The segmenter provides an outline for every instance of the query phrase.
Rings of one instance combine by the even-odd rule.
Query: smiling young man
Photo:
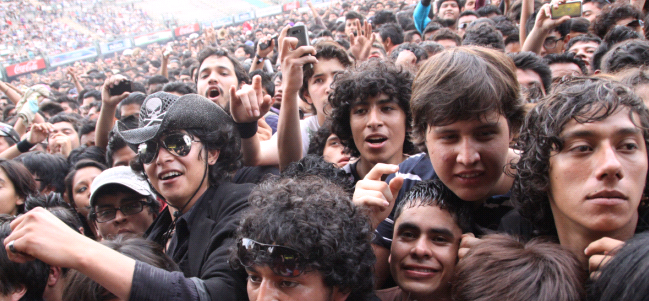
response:
[[[403,200],[395,210],[395,227],[389,259],[391,272],[398,287],[377,291],[377,295],[382,301],[411,300],[429,301],[450,300],[451,294],[451,286],[458,257],[458,251],[462,234],[470,231],[471,219],[469,203],[462,201],[454,194],[438,179],[420,182],[416,185],[405,195]]]
[[[516,165],[517,175],[512,197],[520,207],[520,214],[532,222],[534,233],[524,233],[523,223],[507,223],[509,232],[527,235],[537,235],[542,234],[556,236],[561,244],[577,256],[585,268],[588,264],[588,258],[598,252],[588,245],[606,236],[618,241],[625,241],[636,233],[648,229],[644,214],[647,205],[641,205],[641,200],[646,196],[648,163],[647,146],[649,139],[649,112],[640,98],[619,83],[603,79],[578,78],[559,85],[547,99],[529,113],[521,130],[518,146],[521,150],[521,157]]]
[[[355,181],[362,179],[377,163],[398,164],[407,158],[407,154],[411,154],[415,152],[414,144],[408,138],[408,133],[412,119],[410,111],[410,98],[412,79],[410,73],[397,67],[392,64],[376,60],[372,60],[360,66],[355,70],[346,72],[340,75],[334,85],[334,91],[330,98],[332,110],[331,115],[333,121],[332,132],[337,135],[353,157],[360,158],[355,162],[344,166],[345,171],[353,176]]]
[[[12,260],[25,260],[21,252],[56,266],[73,268],[92,279],[122,300],[241,300],[246,298],[245,275],[231,269],[228,263],[228,249],[234,245],[233,235],[241,213],[248,206],[247,199],[251,186],[234,184],[225,179],[240,166],[240,139],[231,119],[220,107],[204,97],[194,94],[179,97],[163,92],[158,92],[148,96],[142,107],[139,128],[130,130],[118,123],[120,135],[130,144],[137,147],[139,153],[131,165],[135,172],[148,179],[149,183],[168,204],[146,233],[147,238],[160,244],[183,272],[169,272],[130,258],[74,232],[49,213],[37,208],[22,216],[13,225],[16,230],[5,241],[12,246]],[[131,212],[135,209],[120,208]],[[86,252],[77,252],[80,247]]]
[[[387,277],[387,260],[394,228],[393,215],[386,208],[392,206],[389,199],[394,199],[397,206],[404,195],[417,181],[438,178],[455,194],[461,199],[472,203],[475,223],[482,228],[497,229],[501,217],[513,208],[508,201],[513,178],[505,172],[509,163],[517,156],[508,148],[522,121],[524,113],[520,98],[515,65],[504,53],[486,48],[470,46],[462,46],[441,53],[428,60],[420,69],[413,83],[411,103],[414,142],[428,151],[411,157],[398,166],[378,167],[389,173],[398,172],[387,177],[384,184],[390,183],[392,190],[394,177],[403,178],[404,182],[396,197],[386,197],[388,204],[383,203],[375,219],[382,220],[377,229],[377,236],[374,241],[377,258],[377,275],[380,285],[382,277]],[[362,180],[356,184],[355,202],[372,196],[379,186],[374,180]],[[369,205],[380,205],[369,199]],[[381,195],[385,196],[383,188],[379,188]]]

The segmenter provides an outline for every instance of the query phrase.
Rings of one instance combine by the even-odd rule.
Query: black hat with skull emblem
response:
[[[190,94],[179,97],[173,94],[162,92],[157,92],[148,96],[144,101],[141,107],[139,121],[139,125],[137,129],[128,129],[125,124],[118,122],[118,132],[128,144],[137,145],[156,138],[163,133],[170,130],[195,129],[204,129],[209,131],[216,130],[226,123],[234,124],[232,118],[220,107],[208,99],[196,94]]]

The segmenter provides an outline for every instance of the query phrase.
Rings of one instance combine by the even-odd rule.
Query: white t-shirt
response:
[[[304,158],[307,154],[311,137],[320,127],[318,120],[317,115],[315,115],[306,118],[300,121],[300,127],[301,131],[303,151],[302,156]],[[278,132],[276,132],[271,139],[276,146],[277,144],[277,136]]]

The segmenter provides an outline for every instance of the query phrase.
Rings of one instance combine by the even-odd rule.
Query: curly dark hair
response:
[[[513,164],[517,171],[512,189],[512,199],[522,216],[533,222],[540,234],[557,235],[548,195],[550,187],[549,173],[550,169],[549,163],[552,153],[562,149],[563,143],[560,135],[565,125],[572,120],[582,123],[597,122],[607,118],[622,108],[629,109],[630,118],[642,131],[646,146],[649,146],[649,111],[640,98],[623,85],[617,82],[601,78],[581,78],[573,79],[557,85],[551,95],[529,112],[522,127],[516,147],[521,153],[519,161]],[[645,185],[644,192],[645,196],[649,191],[649,186]],[[638,119],[632,116],[637,113]]]
[[[343,170],[337,167],[332,163],[325,161],[321,155],[317,155],[309,154],[298,161],[290,163],[281,173],[281,178],[297,178],[314,175],[323,177],[332,182],[346,191],[352,196],[355,186],[355,184],[347,173]]]
[[[251,206],[248,212],[244,215],[236,232],[237,240],[248,238],[261,243],[288,246],[306,255],[307,269],[320,272],[327,287],[336,287],[342,292],[350,294],[347,300],[369,300],[373,290],[373,267],[375,258],[371,245],[373,233],[367,216],[364,210],[355,206],[345,191],[326,179],[317,176],[271,179],[261,184],[250,194],[249,201]],[[255,260],[255,265],[269,265],[272,259],[260,253]],[[236,250],[232,250],[230,261],[234,268],[242,268]]]
[[[462,45],[472,45],[479,46],[488,47],[499,50],[504,51],[505,47],[503,35],[493,25],[486,23],[479,23],[468,27],[463,38]]]
[[[416,62],[417,64],[424,60],[429,58],[427,51],[416,43],[401,43],[390,52],[390,57],[394,62],[398,58],[400,51],[407,50],[413,52],[417,58]],[[436,34],[440,31],[438,31],[434,34]]]
[[[410,101],[412,78],[412,73],[397,67],[391,63],[377,60],[371,60],[364,63],[355,69],[338,75],[334,84],[334,90],[329,96],[329,102],[332,108],[331,117],[333,121],[332,132],[338,136],[352,156],[358,157],[361,155],[353,140],[350,122],[350,112],[352,107],[362,100],[384,94],[397,103],[406,115],[406,138],[403,143],[403,153],[408,154],[414,154],[417,150],[409,138],[409,131],[412,120],[410,109]]]
[[[310,154],[318,156],[323,156],[324,150],[328,139],[332,133],[332,121],[330,118],[326,118],[325,121],[316,132],[311,135],[311,137],[307,154]]]
[[[649,42],[638,39],[632,39],[616,44],[606,53],[602,59],[601,68],[604,73],[614,73],[636,67],[646,66],[649,62]]]
[[[234,123],[224,123],[219,126],[218,130],[211,131],[201,128],[184,129],[191,135],[199,139],[207,151],[215,150],[219,150],[219,155],[217,161],[214,165],[209,166],[208,179],[211,186],[217,186],[219,181],[227,179],[235,172],[242,167],[242,157],[240,139],[237,131],[234,127]],[[144,164],[141,160],[139,155],[130,161],[130,166],[135,173],[146,179],[144,168]],[[199,159],[204,160],[205,153],[202,150],[199,154]],[[181,129],[175,129],[172,131],[165,131],[162,136]]]
[[[593,33],[601,38],[605,38],[604,37],[610,29],[616,25],[616,22],[628,18],[634,18],[639,20],[643,20],[642,12],[635,7],[629,4],[612,4],[614,5],[605,6],[601,12],[591,25],[590,29]]]

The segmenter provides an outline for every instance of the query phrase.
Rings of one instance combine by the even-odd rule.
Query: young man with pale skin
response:
[[[514,179],[506,170],[509,163],[517,157],[508,147],[516,134],[524,115],[519,95],[520,88],[516,78],[516,67],[504,53],[481,47],[462,46],[438,54],[435,60],[429,60],[422,66],[413,82],[411,109],[413,117],[413,134],[415,143],[426,148],[427,152],[412,156],[399,165],[376,164],[364,179],[358,182],[354,194],[354,203],[370,206],[372,210],[372,223],[377,229],[377,235],[373,243],[377,257],[376,274],[379,288],[388,276],[388,258],[394,226],[392,210],[394,205],[399,203],[404,193],[418,181],[438,178],[459,198],[475,205],[474,211],[475,221],[482,228],[496,229],[502,216],[513,208],[508,203],[508,194]],[[463,239],[463,245],[470,245],[472,238]],[[478,76],[486,81],[476,81]],[[484,73],[476,76],[476,70]],[[475,108],[469,112],[465,108]],[[390,175],[385,179],[382,175]]]
[[[330,100],[331,104],[332,132],[337,135],[353,157],[359,158],[343,169],[352,176],[355,181],[361,180],[377,163],[398,164],[407,159],[408,155],[416,153],[414,144],[406,138],[412,119],[410,111],[410,89],[412,81],[412,77],[410,73],[390,63],[372,60],[340,75],[336,80]]]
[[[649,112],[639,97],[620,84],[602,79],[577,78],[557,86],[547,101],[540,104],[529,113],[522,128],[519,143],[521,154],[520,161],[516,163],[517,175],[512,197],[520,207],[520,215],[530,221],[536,234],[556,236],[559,243],[576,255],[584,267],[595,271],[613,255],[617,247],[636,233],[646,230],[646,205],[641,203],[647,191],[646,185],[648,166],[647,146],[649,139]],[[523,226],[527,221],[507,220],[503,227],[509,232],[530,236]]]

